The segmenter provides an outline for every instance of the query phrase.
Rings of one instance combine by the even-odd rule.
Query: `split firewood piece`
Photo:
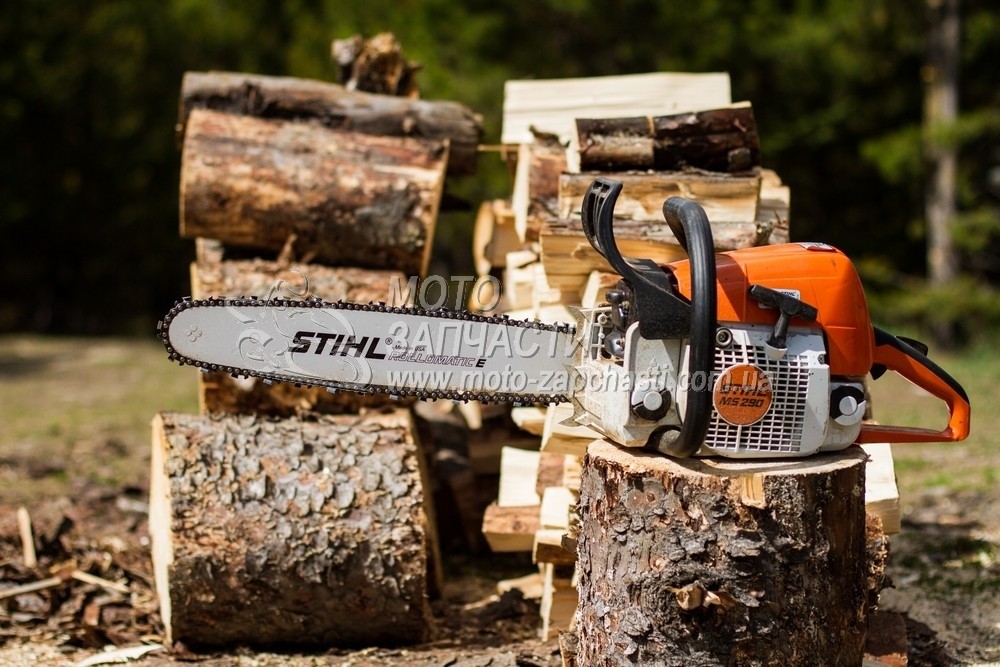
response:
[[[544,640],[551,639],[560,632],[569,630],[573,624],[578,604],[578,593],[573,583],[573,565],[559,565],[551,563],[542,563],[540,567],[543,580],[543,585],[540,612],[542,623],[540,630],[540,637]]]
[[[334,40],[331,45],[331,54],[340,71],[341,82],[349,90],[356,90],[374,93],[414,98],[419,98],[419,90],[416,80],[416,74],[421,68],[420,64],[406,59],[403,55],[401,45],[392,33],[384,32],[367,39],[358,34],[348,38]]]
[[[501,269],[505,267],[507,253],[521,250],[523,245],[515,230],[513,210],[509,201],[500,199],[481,203],[477,215],[473,235],[473,254],[477,275],[486,276],[494,269]]]
[[[487,507],[483,519],[483,533],[492,551],[497,552],[532,552],[535,535],[539,528],[539,505],[501,507],[495,502]]]
[[[30,516],[27,509],[23,507],[18,507],[16,514],[18,527],[22,546],[23,562],[26,568],[33,569],[38,565],[34,541],[34,536]]]
[[[567,170],[566,146],[546,135],[536,135],[533,142],[520,145],[512,195],[512,207],[514,215],[514,227],[520,241],[529,243],[538,240],[540,231],[545,223],[556,218],[558,213],[560,174]]]
[[[548,406],[540,451],[564,454],[581,457],[585,454],[590,443],[595,439],[602,438],[601,434],[587,426],[577,425],[569,425],[562,423],[573,415],[573,406],[568,403]]]

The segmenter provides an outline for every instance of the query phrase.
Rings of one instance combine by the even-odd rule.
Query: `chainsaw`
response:
[[[711,228],[704,210],[694,201],[672,196],[663,205],[664,218],[689,258],[662,266],[650,260],[623,257],[614,240],[613,212],[622,184],[598,177],[586,192],[581,213],[585,237],[621,278],[599,307],[570,309],[576,323],[555,324],[447,310],[304,299],[218,298],[178,301],[158,326],[171,360],[237,376],[345,391],[461,401],[508,402],[520,405],[573,404],[567,423],[588,426],[621,446],[642,447],[671,456],[716,455],[738,458],[794,457],[842,449],[854,443],[960,441],[969,435],[970,404],[967,394],[952,377],[927,357],[927,347],[917,341],[889,334],[872,326],[859,276],[846,255],[823,243],[793,243],[714,253]],[[950,419],[943,430],[866,423],[865,376],[879,377],[891,369],[947,404]]]

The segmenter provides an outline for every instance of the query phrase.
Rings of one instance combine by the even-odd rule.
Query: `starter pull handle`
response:
[[[947,427],[940,431],[925,428],[885,425],[863,425],[857,443],[954,442],[963,440],[968,436],[970,427],[970,404],[968,396],[964,389],[957,381],[920,351],[908,342],[875,327],[875,343],[874,364],[897,372],[905,378],[945,402],[949,410],[949,421]]]

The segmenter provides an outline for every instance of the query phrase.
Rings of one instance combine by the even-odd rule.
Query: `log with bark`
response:
[[[418,98],[419,92],[415,77],[420,68],[419,64],[408,60],[404,57],[400,44],[393,34],[387,32],[378,34],[368,39],[356,34],[348,38],[334,40],[331,45],[331,54],[340,72],[340,80],[348,90],[357,90],[381,94]]]
[[[619,447],[605,441],[597,441],[588,448],[578,507],[581,514],[577,561],[580,601],[577,621],[581,665],[801,665],[860,666],[867,619],[870,610],[864,498],[865,454],[858,448],[791,461],[678,460]]]
[[[749,101],[724,108],[664,116],[603,119],[577,119],[581,170],[622,171],[632,169],[674,170],[694,168],[717,172],[738,173],[760,166],[760,146],[753,111]]]
[[[311,121],[328,128],[374,135],[419,138],[450,142],[449,176],[475,173],[479,146],[483,133],[482,118],[463,105],[446,101],[430,101],[347,90],[343,86],[314,80],[223,72],[187,72],[183,79],[179,111],[178,136],[183,141],[191,112],[197,107],[269,119]]]
[[[296,419],[269,421],[247,416],[215,418],[169,413],[160,414],[153,422],[150,528],[156,585],[168,639],[192,646],[217,646],[231,644],[318,646],[395,645],[418,642],[425,638],[432,618],[426,596],[434,581],[432,517],[411,418],[407,410],[354,416],[325,416],[311,422]]]
[[[181,234],[187,238],[209,237],[233,244],[280,252],[294,235],[293,249],[299,258],[333,264],[400,270],[410,275],[423,274],[427,266],[447,159],[447,144],[434,140],[376,136],[336,131],[305,123],[262,119],[197,109],[191,113],[185,138],[181,174]]]
[[[192,298],[257,296],[261,298],[294,299],[320,298],[329,301],[343,300],[358,303],[385,302],[391,305],[409,305],[406,295],[407,278],[400,272],[371,270],[257,260],[231,260],[213,261],[200,242],[202,260],[191,264]],[[288,383],[266,384],[256,378],[234,378],[224,372],[199,372],[199,400],[202,414],[224,413],[253,414],[286,417],[309,412],[335,414],[356,412],[360,409],[401,404],[384,394],[363,395],[353,392],[332,393],[321,387],[298,387]]]

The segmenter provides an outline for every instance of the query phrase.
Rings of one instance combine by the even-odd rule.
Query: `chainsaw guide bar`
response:
[[[360,393],[383,393],[395,397],[548,405],[569,401],[572,391],[551,379],[558,373],[572,374],[575,327],[569,324],[553,324],[440,309],[428,310],[417,307],[395,307],[380,303],[359,304],[341,301],[268,299],[250,297],[178,300],[156,328],[171,360],[208,371],[224,372],[236,377],[259,378],[268,384],[280,382]],[[467,329],[451,331],[458,335],[478,332],[480,345],[489,335],[498,339],[531,337],[530,344],[540,352],[553,351],[555,355],[524,357],[517,354],[480,356],[470,364],[468,356],[414,355],[405,340],[384,335],[386,326],[423,327],[440,337],[448,335],[449,322],[470,324]],[[425,387],[377,381],[401,373],[408,381],[436,373],[456,376],[441,386]],[[523,379],[523,386],[476,386],[476,372]],[[352,336],[360,313],[370,313],[379,318],[359,340]],[[334,372],[302,369],[299,362],[313,358],[339,364]],[[346,332],[317,331],[317,314],[343,322]],[[358,377],[359,368],[374,365],[386,366],[370,383]],[[440,358],[463,365],[449,368],[421,361]],[[283,329],[293,330],[308,320],[309,330],[291,334]],[[458,339],[449,342],[457,349],[469,349],[469,344]],[[336,317],[347,310],[352,313],[351,321]],[[198,340],[212,340],[212,346],[204,344],[198,352]],[[213,324],[224,331],[210,331]],[[327,354],[326,342],[333,342]]]

